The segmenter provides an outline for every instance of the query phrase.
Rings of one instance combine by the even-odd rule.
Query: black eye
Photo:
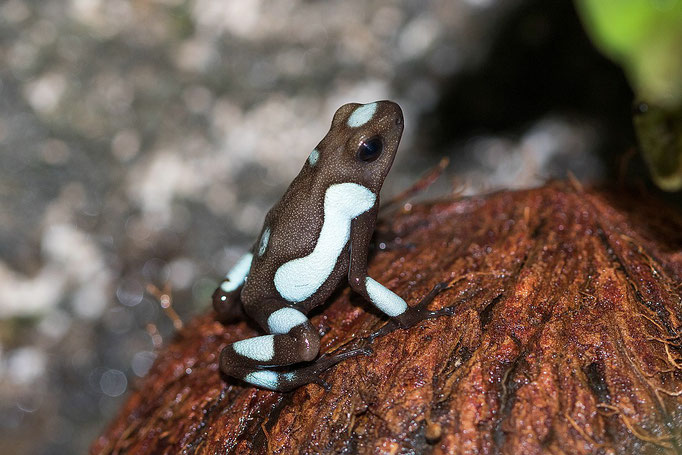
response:
[[[377,159],[381,154],[383,150],[383,143],[380,137],[374,137],[370,139],[362,142],[359,147],[357,151],[357,158],[362,161],[371,162]]]

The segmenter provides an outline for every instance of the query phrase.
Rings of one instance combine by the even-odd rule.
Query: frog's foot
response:
[[[245,314],[239,296],[242,287],[238,287],[236,291],[226,292],[219,287],[213,292],[212,299],[213,307],[217,314],[217,318],[220,322],[227,323],[231,323],[245,319]]]
[[[402,328],[407,329],[424,320],[436,318],[445,315],[453,315],[456,307],[447,307],[433,311],[427,308],[437,295],[449,288],[449,282],[442,282],[435,285],[427,295],[423,297],[419,303],[395,318],[398,324]]]
[[[332,388],[325,380],[321,378],[321,374],[333,366],[342,361],[358,355],[370,355],[373,351],[368,348],[360,348],[351,350],[335,355],[323,355],[318,360],[311,364],[302,368],[285,371],[274,370],[270,369],[246,368],[233,368],[230,372],[230,376],[238,377],[250,384],[260,387],[276,391],[287,392],[309,383],[316,383],[328,391]]]
[[[437,318],[441,316],[450,316],[454,314],[456,306],[447,307],[437,310],[428,310],[428,306],[438,294],[450,288],[449,282],[441,282],[434,286],[430,292],[416,305],[408,308],[405,312],[393,318],[383,326],[371,334],[367,340],[371,343],[375,339],[388,334],[400,328],[407,329],[424,320]]]
[[[321,374],[338,363],[347,359],[360,355],[370,355],[373,353],[372,348],[364,347],[349,350],[342,353],[332,355],[324,354],[312,364],[303,368],[293,371],[294,379],[292,389],[304,384],[311,383],[316,383],[328,391],[332,388],[330,385],[320,377]]]

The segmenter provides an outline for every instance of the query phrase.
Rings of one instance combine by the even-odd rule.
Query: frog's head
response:
[[[350,103],[339,108],[335,113],[330,130],[311,155],[308,164],[315,167],[319,159],[320,168],[333,174],[329,176],[333,182],[353,182],[361,184],[378,193],[397,153],[404,126],[402,110],[397,104],[391,101],[379,101],[367,104]]]

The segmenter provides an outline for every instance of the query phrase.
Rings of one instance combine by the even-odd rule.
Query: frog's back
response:
[[[292,183],[282,198],[267,214],[260,237],[254,248],[254,257],[248,279],[242,292],[242,300],[246,303],[259,301],[269,298],[282,298],[305,307],[311,307],[324,300],[331,294],[338,283],[345,275],[343,269],[340,273],[335,269],[342,269],[347,262],[334,260],[330,271],[329,262],[316,260],[304,261],[299,260],[309,257],[318,245],[325,218],[324,209],[325,189],[314,183],[313,176],[303,171]],[[283,266],[297,260],[303,263],[304,270],[317,276],[326,275],[324,281],[330,280],[328,292],[320,292],[311,293],[303,298],[301,292],[294,297],[291,290],[305,286],[306,277],[298,273],[286,273],[282,275]],[[307,279],[308,290],[314,285]],[[347,247],[344,242],[340,249]],[[320,288],[322,284],[317,280]]]
[[[285,372],[271,369],[313,360],[320,351],[320,335],[305,314],[325,301],[343,278],[347,277],[351,287],[388,315],[397,318],[401,327],[421,319],[429,299],[424,299],[417,310],[409,312],[406,301],[367,276],[367,255],[376,220],[380,189],[395,157],[403,127],[402,113],[397,104],[387,101],[364,104],[347,104],[337,110],[329,132],[311,153],[303,169],[284,195],[268,214],[258,241],[230,272],[214,295],[214,305],[219,314],[228,314],[230,305],[229,292],[240,288],[244,310],[269,334],[235,342],[223,349],[220,358],[220,370],[254,385],[275,390],[287,391],[309,382],[321,382],[320,373],[340,361],[366,351],[354,350],[321,359],[315,364]]]
[[[379,191],[393,161],[402,130],[402,113],[396,103],[381,101],[365,105],[353,104],[344,105],[336,112],[329,132],[311,153],[303,168],[281,199],[268,213],[259,239],[254,246],[251,269],[241,294],[243,303],[248,306],[269,298],[282,299],[307,309],[325,301],[348,272],[348,247],[353,219],[377,206]]]

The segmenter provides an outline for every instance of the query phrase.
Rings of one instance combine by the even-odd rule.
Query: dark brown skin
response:
[[[405,301],[373,280],[368,291],[367,257],[379,208],[379,193],[396,155],[403,129],[403,116],[400,107],[391,101],[380,101],[366,105],[347,104],[337,110],[328,133],[315,149],[311,156],[278,203],[267,214],[259,241],[254,245],[246,261],[251,261],[248,277],[242,286],[233,291],[229,279],[218,288],[213,297],[214,307],[224,321],[235,314],[238,294],[246,313],[270,335],[240,341],[225,348],[221,354],[221,371],[255,385],[281,391],[291,390],[312,381],[326,386],[319,374],[339,362],[355,355],[372,353],[365,347],[319,359],[315,364],[291,369],[287,372],[263,370],[269,367],[279,367],[314,360],[319,352],[320,340],[319,332],[306,317],[309,311],[325,302],[342,281],[347,279],[352,289],[393,318],[393,322],[375,336],[383,335],[398,327],[406,328],[426,319],[452,313],[451,309],[435,312],[427,310],[427,306],[446,285],[438,284],[415,306],[409,307]],[[306,259],[314,250],[334,253],[316,255],[314,260]],[[292,270],[287,268],[293,262],[305,264]],[[325,223],[333,235],[323,235]],[[311,289],[298,298],[302,288]],[[240,274],[235,281],[244,279]]]
[[[379,193],[396,155],[403,129],[403,116],[399,106],[389,101],[381,101],[376,113],[371,121],[359,128],[349,128],[345,123],[351,113],[361,105],[356,103],[346,104],[336,112],[329,132],[315,148],[320,152],[316,165],[312,166],[307,162],[278,203],[274,205],[265,218],[264,226],[276,226],[271,235],[269,253],[254,260],[247,283],[242,290],[241,299],[248,313],[253,317],[259,314],[259,303],[268,299],[282,299],[274,284],[274,275],[279,267],[290,260],[306,256],[315,248],[324,218],[324,198],[326,190],[333,184],[350,182],[362,185],[377,195],[374,208],[354,220],[352,234],[357,242],[356,255],[365,257],[373,233],[379,202]],[[342,254],[328,280],[313,296],[297,304],[288,304],[298,308],[305,313],[325,302],[338,285],[348,274],[349,254]],[[356,160],[357,147],[364,141],[379,135],[384,143],[383,151],[376,161],[368,163]]]
[[[682,218],[678,212],[650,197],[625,192],[586,190],[563,183],[543,188],[413,206],[409,212],[396,213],[378,232],[390,231],[414,248],[377,252],[370,261],[369,274],[411,301],[418,299],[445,276],[453,280],[453,287],[434,298],[433,309],[458,305],[455,315],[431,320],[407,330],[397,330],[373,342],[373,356],[359,356],[323,373],[331,392],[310,384],[287,394],[258,389],[218,374],[218,352],[232,342],[258,334],[245,321],[223,327],[212,312],[190,321],[162,351],[146,378],[142,379],[115,420],[91,448],[91,453],[293,454],[308,453],[331,454],[341,453],[510,454],[679,454],[682,440]],[[321,353],[349,349],[387,322],[385,317],[347,287],[310,320],[322,332]]]

